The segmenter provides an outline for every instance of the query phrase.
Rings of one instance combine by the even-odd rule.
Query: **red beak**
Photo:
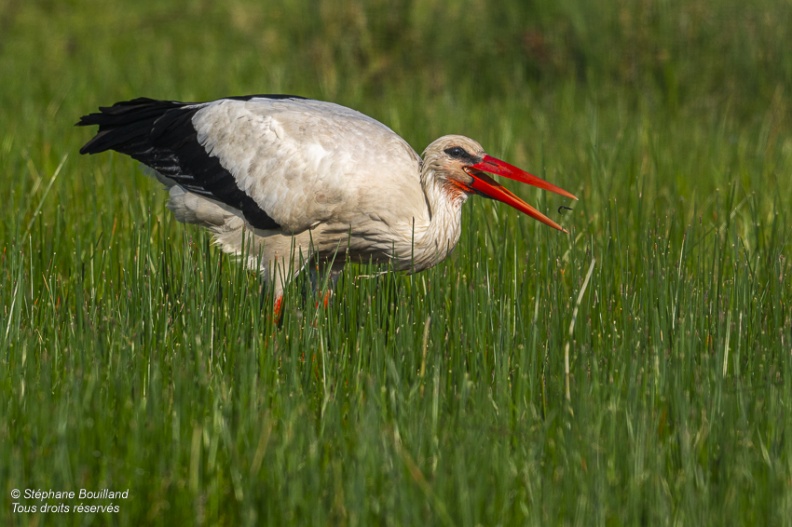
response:
[[[532,185],[575,200],[579,199],[572,194],[540,178],[496,158],[485,154],[479,162],[467,168],[466,171],[474,180],[468,187],[477,193],[502,202],[520,211],[545,224],[566,233],[567,231],[559,225],[522,200],[510,191],[482,172],[487,172]]]

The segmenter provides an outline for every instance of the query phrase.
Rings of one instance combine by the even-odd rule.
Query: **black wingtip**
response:
[[[99,107],[99,111],[82,116],[75,126],[99,126],[97,134],[80,149],[80,154],[94,154],[110,150],[116,150],[123,153],[131,154],[137,144],[150,130],[154,122],[171,109],[183,107],[188,103],[172,101],[164,101],[144,97],[118,102],[111,106]]]

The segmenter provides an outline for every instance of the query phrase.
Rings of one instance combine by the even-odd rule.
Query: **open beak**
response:
[[[471,190],[479,194],[502,202],[549,226],[566,233],[565,229],[522,200],[483,172],[489,173],[505,177],[541,188],[575,200],[579,199],[572,194],[540,178],[496,158],[485,154],[480,162],[465,168],[466,173],[473,178],[473,182],[468,185]]]

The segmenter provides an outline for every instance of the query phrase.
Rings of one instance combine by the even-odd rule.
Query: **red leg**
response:
[[[273,312],[274,314],[274,321],[279,326],[282,321],[282,317],[283,297],[284,296],[280,295],[275,299]]]

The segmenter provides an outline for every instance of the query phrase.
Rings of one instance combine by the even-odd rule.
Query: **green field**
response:
[[[159,2],[2,0],[0,11],[0,525],[448,525],[792,525],[792,2],[781,0],[503,1],[377,0],[362,4],[337,0]],[[166,194],[135,162],[118,154],[78,155],[91,130],[72,127],[79,117],[101,106],[140,95],[190,101],[253,93],[292,93],[348,105],[387,123],[419,151],[440,134],[459,133],[478,139],[490,153],[535,173],[579,196],[572,212],[558,212],[567,199],[507,182],[508,186],[570,230],[562,235],[494,201],[474,197],[466,204],[462,238],[453,256],[428,272],[369,277],[377,268],[348,266],[328,308],[315,309],[304,278],[287,288],[282,327],[273,324],[271,296],[261,280],[214,246],[206,232],[176,222],[165,207]],[[127,491],[117,499],[29,498],[25,491]],[[79,506],[118,506],[117,512],[80,512]],[[41,506],[69,506],[70,512],[41,512]]]

